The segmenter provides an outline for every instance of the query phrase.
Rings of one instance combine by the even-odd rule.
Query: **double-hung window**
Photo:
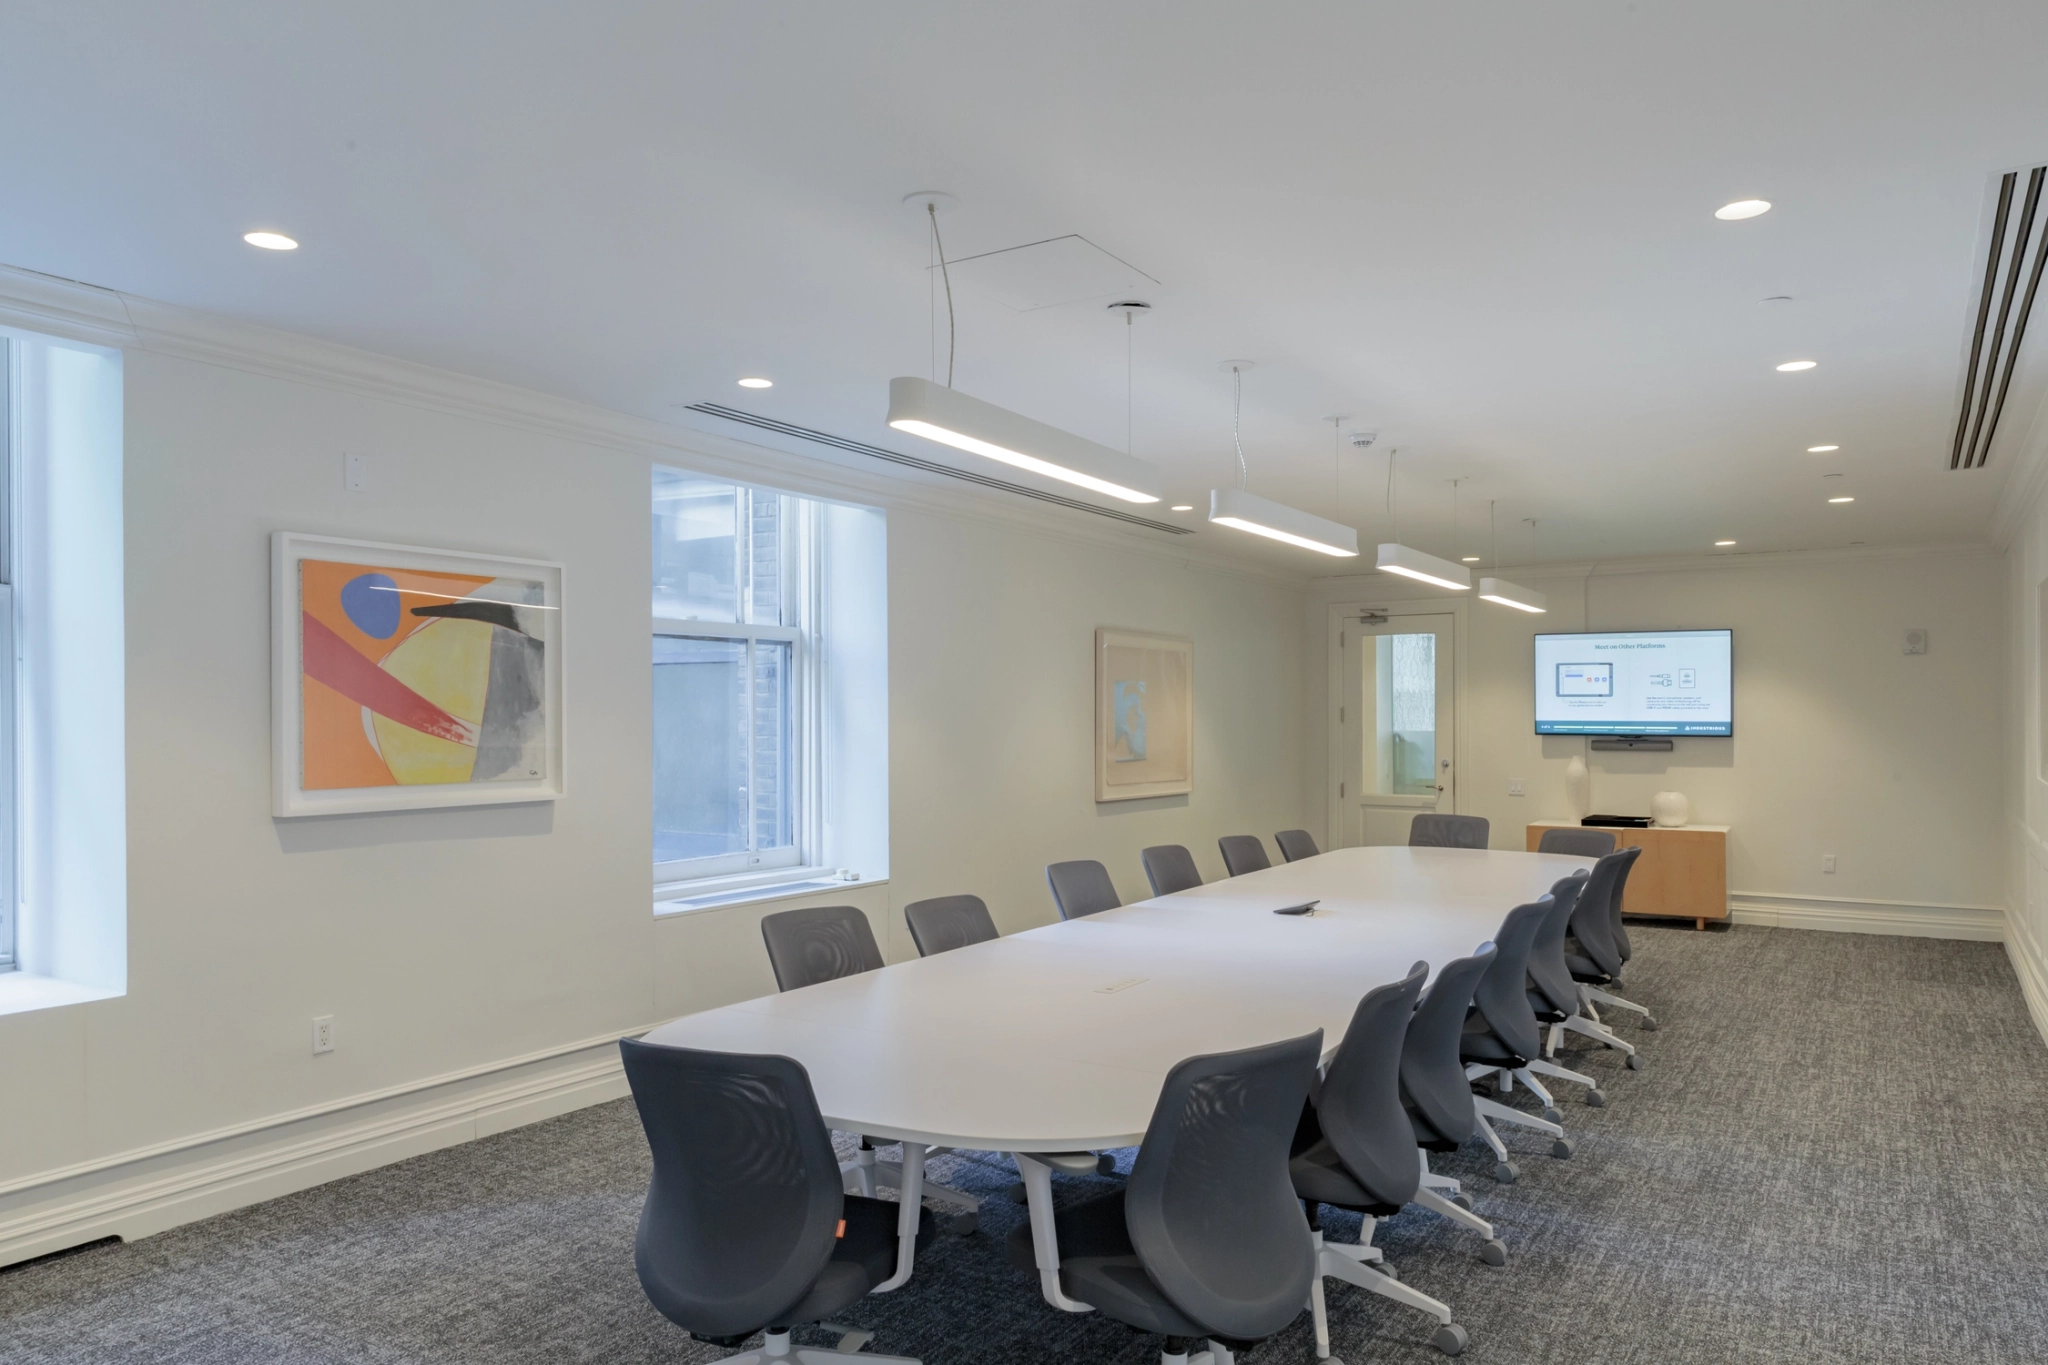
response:
[[[814,862],[819,853],[817,655],[819,505],[806,498],[657,467],[653,473],[653,876],[658,887],[710,878],[773,880]]]

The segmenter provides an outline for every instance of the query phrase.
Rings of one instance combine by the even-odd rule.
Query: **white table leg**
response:
[[[922,1144],[905,1141],[902,1145],[902,1157],[900,1182],[899,1239],[896,1271],[890,1278],[872,1289],[871,1293],[887,1292],[904,1284],[912,1273],[916,1240],[922,1209],[922,1192],[926,1147]]]
[[[1054,1307],[1070,1312],[1093,1312],[1093,1307],[1065,1295],[1060,1285],[1059,1258],[1054,1222],[1050,1167],[1025,1153],[1011,1153],[1027,1193],[1027,1202],[1033,1237],[1034,1257],[1040,1275],[1043,1298]]]

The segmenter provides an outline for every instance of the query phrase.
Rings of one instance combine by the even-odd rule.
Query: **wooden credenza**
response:
[[[1603,828],[1616,835],[1616,849],[1640,845],[1644,851],[1631,870],[1624,894],[1623,913],[1630,915],[1693,918],[1702,930],[1708,920],[1724,920],[1728,913],[1726,844],[1729,826],[1689,825],[1676,828]],[[1527,850],[1535,852],[1546,829],[1579,827],[1576,822],[1534,822],[1527,826]]]

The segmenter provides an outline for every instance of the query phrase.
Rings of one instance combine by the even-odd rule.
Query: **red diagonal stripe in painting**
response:
[[[302,664],[305,674],[382,716],[430,736],[474,747],[478,741],[477,728],[441,709],[363,656],[338,634],[309,613],[302,613]]]

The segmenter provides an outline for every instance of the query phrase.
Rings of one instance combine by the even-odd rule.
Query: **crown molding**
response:
[[[95,345],[148,352],[451,414],[740,481],[774,484],[796,493],[992,525],[1032,535],[1140,555],[1188,568],[1305,592],[1312,575],[1243,560],[1137,528],[1039,504],[967,483],[956,487],[851,463],[859,457],[802,453],[746,439],[636,417],[581,402],[15,267],[0,265],[0,324]]]

